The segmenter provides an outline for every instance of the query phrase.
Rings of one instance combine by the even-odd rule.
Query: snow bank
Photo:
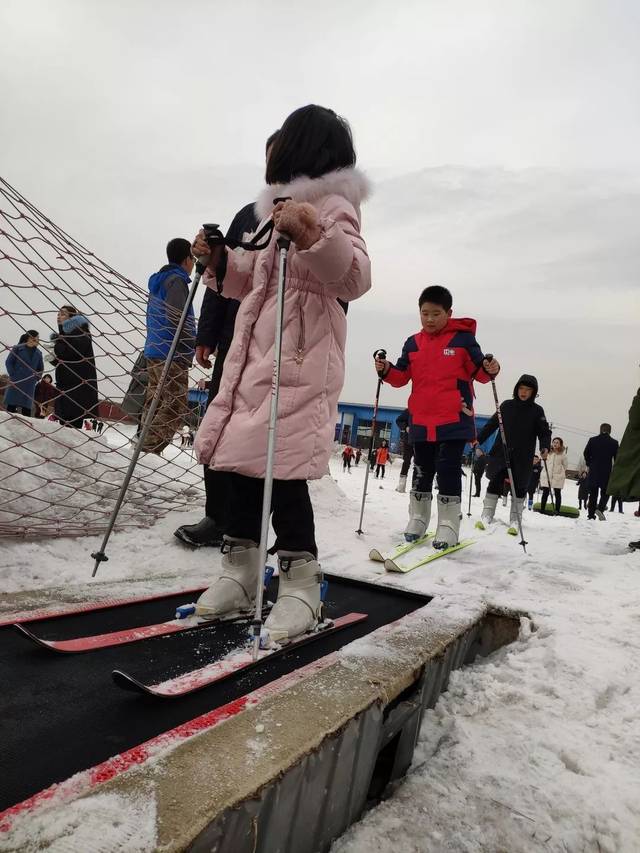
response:
[[[101,435],[48,422],[0,412],[0,535],[58,535],[96,532],[104,529],[117,497],[133,450],[121,428],[110,427]],[[171,510],[184,508],[202,496],[201,471],[189,453],[177,454],[172,450],[175,460],[171,461],[153,454],[144,454],[140,457],[119,516],[118,526],[148,526]]]

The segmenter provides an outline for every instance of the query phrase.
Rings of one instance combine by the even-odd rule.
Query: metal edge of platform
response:
[[[115,775],[87,771],[95,786],[89,791],[78,790],[71,796],[89,798],[111,791],[123,797],[153,798],[157,816],[155,850],[270,853],[275,850],[302,853],[324,850],[362,814],[369,800],[377,800],[387,784],[407,771],[424,709],[433,706],[446,686],[451,671],[518,638],[519,614],[497,613],[478,601],[453,609],[441,598],[289,676],[250,695],[229,715],[222,714],[193,737],[194,728],[177,740],[166,740],[170,733],[153,740],[159,748],[143,750],[141,763],[133,762]],[[282,847],[283,831],[289,843]]]

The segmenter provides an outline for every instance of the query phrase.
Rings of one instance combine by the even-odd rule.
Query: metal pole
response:
[[[472,493],[473,479],[474,475],[473,472],[473,468],[476,456],[476,447],[472,447],[471,460],[469,471],[469,486],[468,507],[468,511],[467,516],[470,517],[471,515],[471,505]]]
[[[371,432],[371,437],[369,445],[369,451],[367,457],[365,479],[359,524],[359,528],[355,532],[359,535],[363,534],[362,525],[365,507],[367,492],[367,488],[370,471],[371,457],[374,447],[376,426],[379,402],[379,398],[381,387],[383,383],[383,378],[379,377],[377,385],[375,398]],[[386,359],[386,350],[379,350],[374,353],[374,358]]]
[[[511,498],[516,511],[521,544],[526,554],[526,543],[524,536],[522,525],[522,513],[518,511],[518,506],[515,493],[515,489],[504,427],[495,380],[492,376],[491,381],[499,427],[510,485]],[[485,360],[491,361],[493,358],[493,354],[485,354]]]
[[[264,569],[266,565],[273,484],[273,476],[276,440],[276,432],[280,383],[281,356],[287,255],[291,241],[286,235],[280,235],[277,240],[279,252],[279,263],[277,293],[277,307],[273,367],[266,464],[265,471],[259,553],[259,562],[260,570],[256,595],[255,614],[252,624],[253,632],[253,660],[257,661],[260,647],[264,585]]]
[[[95,560],[92,577],[95,577],[100,563],[108,560],[105,550],[109,540],[119,512],[123,502],[146,436],[151,426],[156,411],[159,405],[170,367],[180,339],[187,316],[205,268],[199,261],[196,265],[196,272],[181,315],[179,319],[170,349],[157,387],[150,407],[146,415],[116,503],[110,517],[108,526],[103,539],[100,550],[92,553],[91,557]]]

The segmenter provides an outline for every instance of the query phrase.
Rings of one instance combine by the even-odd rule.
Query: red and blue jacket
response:
[[[401,387],[412,381],[412,391],[408,404],[410,416],[410,439],[412,443],[419,441],[473,440],[476,434],[473,407],[473,380],[486,383],[491,379],[482,366],[484,356],[475,338],[476,321],[468,318],[450,319],[439,333],[431,334],[423,330],[407,339],[398,362],[387,371],[384,381],[395,387]]]

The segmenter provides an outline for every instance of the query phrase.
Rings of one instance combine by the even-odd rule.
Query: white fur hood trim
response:
[[[255,204],[256,213],[261,221],[267,218],[272,211],[274,200],[280,197],[287,196],[298,202],[308,202],[312,204],[329,195],[339,195],[347,199],[358,212],[361,202],[367,199],[371,192],[370,182],[363,172],[356,168],[352,167],[333,171],[318,178],[311,178],[304,176],[298,177],[288,184],[280,184],[268,185],[262,190]]]

